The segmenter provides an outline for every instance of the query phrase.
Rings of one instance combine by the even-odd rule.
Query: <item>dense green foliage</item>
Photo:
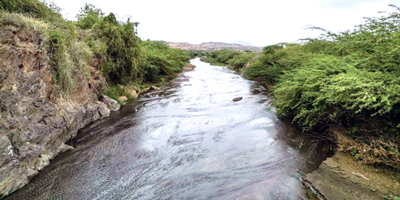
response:
[[[170,48],[165,42],[157,41],[144,41],[142,45],[143,45],[143,62],[141,63],[142,73],[142,77],[143,82],[150,82],[154,83],[159,80],[163,80],[163,77],[174,77],[174,75],[182,70],[185,64],[190,58],[189,54],[188,54],[182,50]]]
[[[242,68],[248,63],[249,63],[251,59],[255,56],[255,52],[242,52],[234,50],[221,50],[217,51],[214,51],[210,52],[203,57],[202,56],[201,61],[207,62],[212,64],[215,65],[222,65],[220,66],[228,65],[234,69],[238,70]]]
[[[294,116],[294,121],[306,130],[323,131],[330,127],[339,127],[346,128],[348,133],[356,138],[375,137],[384,137],[398,142],[400,138],[400,34],[400,8],[392,5],[397,11],[378,18],[366,18],[365,24],[357,25],[353,31],[340,32],[336,34],[319,28],[315,28],[325,31],[324,35],[317,39],[307,39],[301,44],[282,44],[265,47],[261,56],[249,67],[243,71],[248,78],[261,80],[274,85],[272,91],[275,98],[274,104],[278,109],[279,114],[289,114]],[[387,161],[378,161],[387,164],[399,161],[400,156],[399,149],[390,148],[394,155]],[[390,147],[381,146],[379,148],[385,149]]]
[[[172,77],[183,69],[184,65],[190,58],[188,54],[181,50],[171,48],[166,44],[162,42],[152,41],[141,41],[136,35],[137,22],[131,22],[129,18],[125,23],[118,22],[113,12],[106,16],[98,9],[91,5],[85,5],[78,16],[77,26],[83,29],[82,33],[84,39],[94,52],[104,59],[104,63],[102,66],[102,70],[108,80],[114,84],[126,84],[132,82],[141,84],[145,82],[150,82],[154,83],[165,80]]]
[[[317,47],[310,47],[314,45],[311,42],[303,45],[299,44],[281,44],[268,46],[264,48],[262,54],[252,63],[251,67],[244,69],[244,74],[247,78],[251,79],[255,79],[270,84],[275,84],[280,76],[285,72],[283,71],[298,67],[309,60],[314,54],[320,52],[323,45],[315,45]]]

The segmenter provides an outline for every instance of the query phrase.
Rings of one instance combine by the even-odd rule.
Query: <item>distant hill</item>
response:
[[[239,44],[245,46],[257,46],[253,44],[248,42],[240,41],[235,41],[231,43],[235,44]]]
[[[202,51],[210,51],[228,49],[232,49],[236,50],[247,51],[246,50],[259,52],[262,51],[263,47],[259,47],[246,45],[227,43],[217,42],[210,42],[198,44],[191,44],[186,42],[180,43],[168,42],[169,46],[173,48],[178,48],[183,50]]]

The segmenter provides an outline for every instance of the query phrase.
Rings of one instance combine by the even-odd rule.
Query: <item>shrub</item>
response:
[[[62,27],[66,27],[67,22],[63,19],[61,14],[60,13],[61,9],[58,6],[51,2],[47,3],[36,0],[4,0],[0,1],[0,10],[4,10],[13,13],[20,13],[44,20]]]
[[[83,29],[91,29],[95,24],[100,23],[102,18],[104,14],[101,10],[90,4],[85,4],[84,7],[82,7],[78,15],[77,16],[77,26]]]
[[[136,36],[135,31],[136,23],[132,23],[129,18],[124,24],[117,21],[113,13],[111,13],[105,17],[98,23],[94,25],[92,37],[94,37],[87,40],[93,49],[97,48],[97,52],[101,53],[105,61],[102,67],[103,73],[108,80],[109,81],[116,84],[125,84],[138,78],[139,70],[138,68],[140,60],[140,39]]]
[[[150,82],[154,83],[158,81],[163,77],[172,78],[176,73],[181,72],[185,64],[191,57],[183,50],[170,48],[165,42],[155,41],[144,41],[143,44],[143,57],[141,65],[143,77],[143,82]]]

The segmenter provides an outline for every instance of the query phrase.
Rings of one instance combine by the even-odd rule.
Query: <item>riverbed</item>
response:
[[[306,193],[300,180],[300,176],[316,169],[329,153],[324,146],[326,141],[321,141],[311,135],[304,134],[288,123],[278,119],[268,97],[258,91],[259,85],[255,82],[244,79],[237,73],[225,67],[208,65],[197,58],[190,61],[196,66],[195,70],[184,74],[179,85],[156,94],[146,96],[130,102],[119,111],[113,112],[109,118],[96,122],[81,130],[76,138],[69,143],[76,149],[61,154],[25,187],[6,199],[307,199]],[[239,102],[232,101],[238,97],[243,97]]]

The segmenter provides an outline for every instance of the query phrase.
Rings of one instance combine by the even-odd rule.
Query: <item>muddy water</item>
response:
[[[83,129],[72,143],[75,149],[59,156],[24,188],[12,195],[8,199],[302,199],[306,198],[304,190],[299,180],[300,174],[314,170],[327,155],[322,150],[323,142],[300,133],[277,118],[268,98],[264,95],[254,92],[258,84],[244,79],[239,75],[224,67],[211,66],[195,59],[191,62],[198,67],[194,71],[186,73],[180,86],[169,90],[161,94],[144,98],[131,102],[121,110],[112,114],[110,118],[95,123]],[[236,97],[244,97],[239,103],[231,100]]]

